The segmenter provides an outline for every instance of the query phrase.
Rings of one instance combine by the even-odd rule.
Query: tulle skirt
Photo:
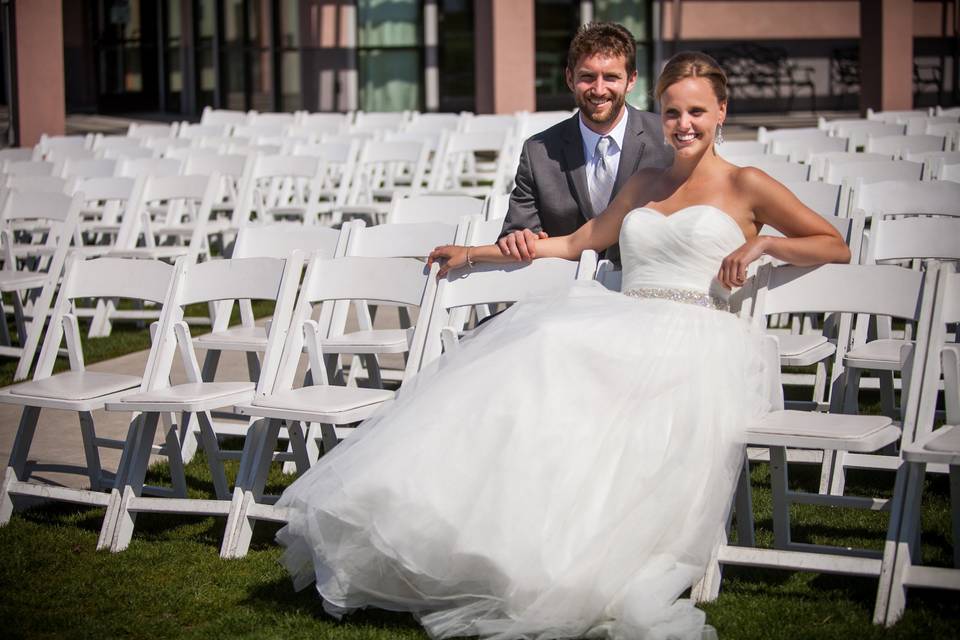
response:
[[[278,504],[289,508],[289,523],[277,535],[286,550],[282,558],[299,589],[313,583],[334,615],[365,606],[413,612],[434,638],[474,635],[495,638],[700,638],[705,615],[680,596],[700,578],[723,527],[742,460],[745,426],[779,401],[778,367],[758,333],[729,313],[666,300],[629,298],[591,283],[578,283],[569,289],[515,305],[406,384],[402,392],[288,488]]]

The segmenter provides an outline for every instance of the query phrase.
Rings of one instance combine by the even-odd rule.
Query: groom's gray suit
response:
[[[520,230],[545,231],[550,237],[570,234],[600,212],[593,210],[587,182],[583,142],[579,126],[579,113],[526,140],[523,147],[513,190],[501,235]],[[658,116],[626,105],[628,120],[611,199],[619,192],[630,176],[641,168],[670,166],[673,159],[673,148],[664,143],[661,125]],[[607,251],[606,257],[619,262],[618,246]]]

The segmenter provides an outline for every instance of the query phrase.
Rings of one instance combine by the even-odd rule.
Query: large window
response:
[[[475,57],[474,0],[443,0],[439,5],[439,110],[451,112],[475,110]]]
[[[565,81],[566,56],[570,42],[580,24],[580,2],[576,0],[535,0],[535,68],[536,106],[538,110],[552,110],[573,108],[574,101]]]
[[[632,34],[636,40],[637,52],[636,66],[638,73],[638,79],[633,91],[627,97],[628,102],[641,109],[648,109],[652,103],[651,94],[652,52],[651,15],[651,0],[594,0],[594,15],[596,20],[617,22],[625,26]]]
[[[359,75],[359,108],[366,111],[396,111],[421,108],[422,99],[422,72],[423,64],[421,3],[416,0],[357,0],[357,64]]]

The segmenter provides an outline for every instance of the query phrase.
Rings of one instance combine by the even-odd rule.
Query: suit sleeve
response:
[[[538,233],[542,228],[539,213],[539,206],[537,189],[532,170],[529,155],[529,140],[523,146],[515,179],[515,187],[511,194],[507,213],[500,237],[517,230],[528,229]]]

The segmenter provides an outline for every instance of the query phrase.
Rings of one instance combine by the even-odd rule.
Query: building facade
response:
[[[267,111],[395,110],[500,112],[569,108],[574,105],[564,80],[565,52],[578,25],[599,19],[624,23],[637,40],[639,81],[628,100],[640,107],[649,107],[652,81],[663,60],[679,49],[700,49],[713,53],[729,69],[736,111],[770,111],[952,104],[957,103],[957,0],[0,0],[4,87],[18,129],[35,115],[40,94],[60,103],[59,112],[115,113],[164,118],[196,118],[204,107]],[[59,69],[63,93],[51,95],[51,86]],[[43,92],[35,88],[43,66]]]

